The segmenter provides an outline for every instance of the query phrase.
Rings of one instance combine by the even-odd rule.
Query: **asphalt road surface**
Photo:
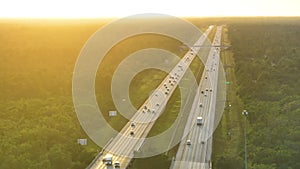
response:
[[[105,150],[99,154],[87,168],[92,169],[113,169],[115,165],[105,165],[102,161],[103,157],[108,154],[113,154],[113,163],[119,160],[120,164],[120,168],[126,168],[130,162],[134,155],[134,151],[136,151],[140,149],[146,137],[149,132],[155,121],[160,115],[163,111],[166,104],[169,99],[191,63],[200,49],[207,37],[213,28],[211,25],[200,38],[196,41],[195,45],[200,47],[194,47],[185,54],[184,56],[157,88],[150,96],[146,101],[139,109],[131,119],[124,127],[117,136],[110,141],[105,148]],[[210,98],[211,96],[207,97]]]
[[[175,158],[175,161],[171,167],[173,169],[209,169],[211,166],[212,139],[212,135],[214,128],[214,120],[216,104],[217,89],[218,77],[218,71],[220,59],[220,48],[221,42],[222,26],[218,26],[216,33],[207,61],[205,65],[205,69],[199,84],[198,90],[193,103],[190,114],[187,121],[184,132],[182,140]],[[203,124],[198,126],[196,122],[197,117],[203,117]]]

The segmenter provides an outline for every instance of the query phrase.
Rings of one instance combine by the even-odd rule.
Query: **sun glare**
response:
[[[75,1],[47,0],[42,1],[38,0],[28,0],[24,1],[20,0],[2,0],[0,3],[0,18],[88,18],[111,17],[120,17],[143,13],[161,13],[176,16],[201,16],[205,17],[210,16],[300,16],[300,10],[297,9],[300,5],[300,1],[296,0],[250,0],[246,1],[236,0],[216,0],[212,1],[204,0],[187,0],[183,1],[167,0],[129,0],[125,1],[119,0],[109,0],[105,1],[99,0],[79,0]]]

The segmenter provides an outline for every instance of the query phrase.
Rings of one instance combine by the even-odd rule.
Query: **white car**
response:
[[[191,140],[187,140],[187,145],[191,145]]]
[[[118,161],[117,160],[114,164],[115,168],[120,168],[120,162]]]

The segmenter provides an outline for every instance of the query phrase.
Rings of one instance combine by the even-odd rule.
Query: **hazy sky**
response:
[[[177,16],[300,16],[300,0],[205,0],[136,0],[0,0],[0,18],[13,18],[17,17],[30,18],[74,18],[119,17],[142,13],[159,13]]]

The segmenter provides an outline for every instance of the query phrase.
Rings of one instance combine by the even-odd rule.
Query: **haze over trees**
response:
[[[85,168],[97,153],[98,147],[88,140],[89,145],[85,147],[77,145],[77,138],[87,138],[79,124],[72,104],[72,74],[76,59],[81,48],[92,33],[102,26],[96,21],[82,21],[74,23],[67,21],[32,22],[18,21],[0,21],[0,145],[0,169],[20,169],[24,168],[37,169],[78,169]],[[248,158],[249,168],[260,169],[300,169],[300,78],[300,19],[260,19],[254,18],[249,20],[239,19],[216,19],[206,23],[226,23],[231,46],[228,50],[233,53],[234,64],[232,69],[237,81],[235,95],[239,97],[244,105],[237,108],[235,114],[228,113],[227,124],[231,123],[232,139],[227,140],[218,134],[219,130],[227,132],[222,124],[213,139],[222,147],[226,147],[226,151],[217,152],[221,149],[214,149],[214,169],[243,168],[244,153],[243,144],[243,118],[240,113],[243,109],[247,109],[249,113],[248,122]],[[170,163],[172,156],[159,155],[151,158],[155,160],[162,157],[166,161]],[[134,167],[138,168],[142,164],[147,163],[151,164],[151,160],[143,159]],[[197,24],[202,25],[195,19],[191,20]],[[238,114],[238,118],[232,118]],[[103,76],[108,77],[109,74]]]

